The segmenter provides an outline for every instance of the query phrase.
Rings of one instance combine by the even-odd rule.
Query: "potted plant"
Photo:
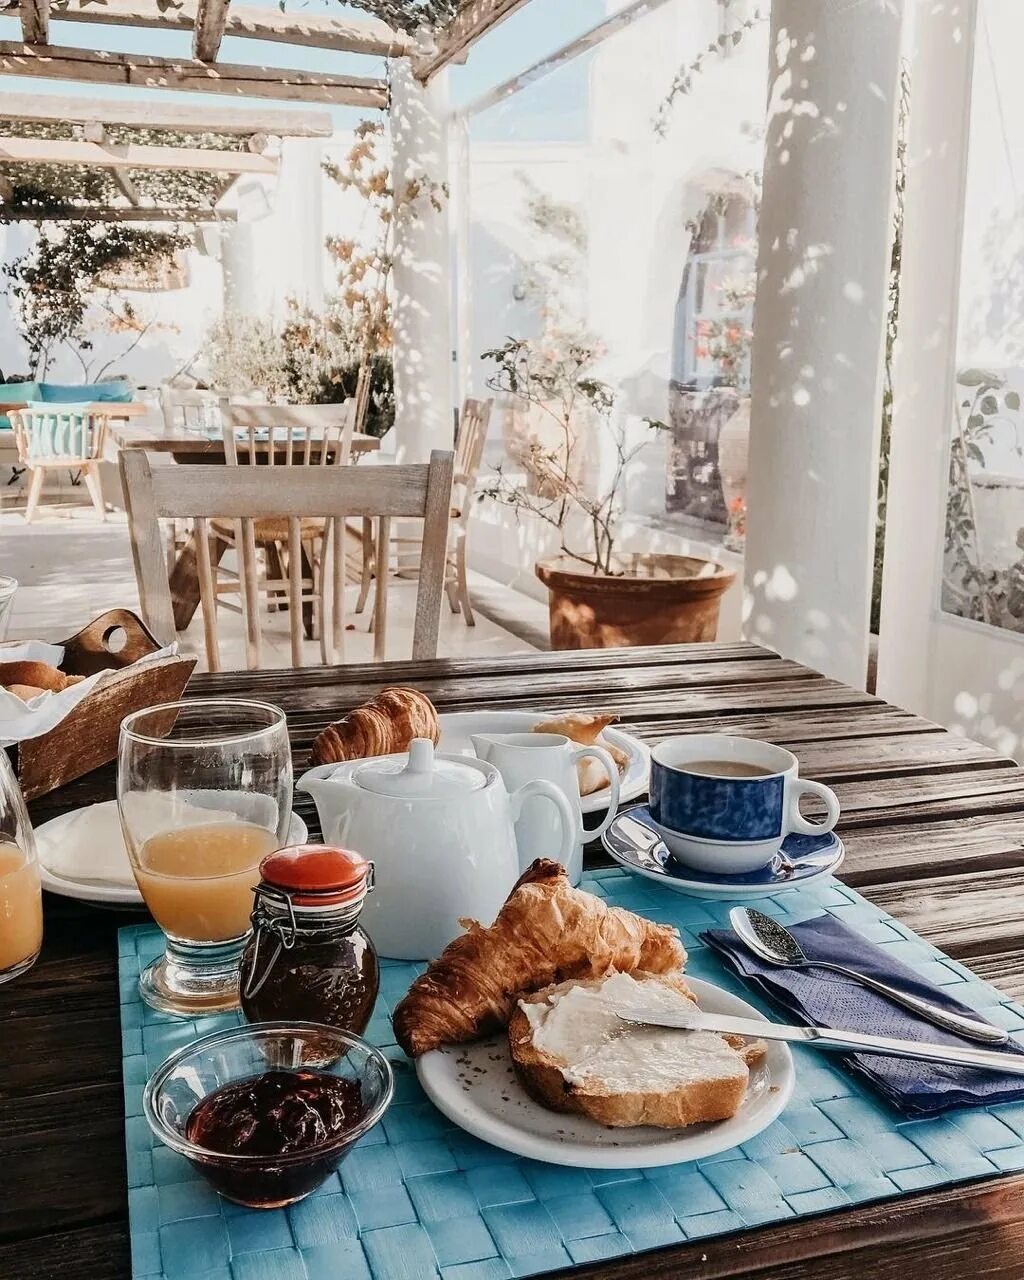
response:
[[[548,589],[551,643],[557,649],[614,647],[713,640],[717,632],[720,598],[736,575],[719,564],[687,556],[617,551],[616,540],[621,513],[621,493],[629,465],[643,446],[627,447],[623,426],[612,422],[616,395],[611,387],[592,376],[595,350],[581,341],[569,340],[556,352],[551,350],[549,334],[542,349],[529,339],[508,339],[503,346],[483,354],[494,366],[487,386],[547,416],[552,426],[553,445],[533,437],[528,471],[540,480],[533,490],[500,469],[482,494],[532,514],[558,530],[560,555],[536,563],[535,573]],[[611,470],[605,483],[593,482],[576,457],[583,443],[573,429],[583,410],[597,433],[611,444]]]

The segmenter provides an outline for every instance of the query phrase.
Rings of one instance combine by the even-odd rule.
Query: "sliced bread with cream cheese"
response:
[[[692,1010],[695,1000],[681,975],[612,972],[599,980],[562,982],[520,999],[509,1025],[509,1042],[516,1073],[525,1090],[538,1102],[554,1110],[585,1115],[608,1127],[651,1126],[673,1128],[733,1117],[746,1098],[750,1067],[765,1055],[765,1044],[704,1031],[686,1031],[630,1024],[617,1016],[616,1009],[657,1009],[668,1013]]]

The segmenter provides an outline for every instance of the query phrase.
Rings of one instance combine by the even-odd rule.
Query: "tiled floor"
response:
[[[89,507],[77,502],[45,506],[31,525],[26,525],[20,507],[8,504],[0,513],[0,573],[14,575],[21,585],[16,596],[7,639],[65,639],[108,608],[123,607],[138,610],[138,595],[123,512],[111,512],[103,524]],[[478,610],[474,628],[443,606],[439,656],[494,655],[532,650],[529,636],[536,640],[546,619],[542,605],[481,578],[478,584],[482,607],[495,616],[527,621],[517,636]],[[409,658],[416,583],[395,583],[389,591],[388,659]],[[347,595],[350,630],[346,637],[345,662],[372,661],[373,636],[368,632],[369,616],[352,614],[356,592],[353,587]],[[241,616],[221,610],[219,618],[222,669],[246,666]],[[264,666],[291,667],[286,615],[266,615]],[[200,668],[204,667],[202,616],[198,614],[180,640],[183,650],[200,654]],[[319,642],[305,642],[304,655],[307,666],[320,663]]]

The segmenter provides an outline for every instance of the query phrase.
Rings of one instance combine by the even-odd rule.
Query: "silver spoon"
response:
[[[819,968],[829,970],[851,978],[944,1029],[972,1040],[990,1044],[1006,1044],[1010,1037],[1006,1030],[946,1010],[910,993],[891,986],[867,975],[834,963],[809,959],[792,933],[774,919],[752,908],[734,907],[728,915],[735,933],[754,954],[767,963],[786,968]]]

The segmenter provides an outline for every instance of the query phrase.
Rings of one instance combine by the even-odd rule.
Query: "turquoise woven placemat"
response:
[[[1024,1167],[1024,1103],[958,1111],[939,1118],[905,1120],[831,1057],[796,1047],[797,1091],[780,1119],[751,1142],[707,1160],[659,1169],[606,1171],[565,1168],[522,1159],[485,1144],[454,1127],[424,1099],[409,1062],[394,1043],[388,1014],[422,966],[385,962],[380,998],[367,1035],[390,1055],[398,1083],[394,1105],[316,1195],[285,1210],[253,1212],[221,1200],[180,1156],[154,1142],[140,1108],[145,1079],[168,1053],[210,1031],[236,1022],[235,1015],[183,1023],[147,1009],[137,995],[137,973],[164,946],[153,926],[120,930],[120,966],[130,1223],[134,1277],[167,1280],[487,1280],[528,1275],[879,1199]],[[1024,1011],[839,882],[831,883],[758,901],[758,907],[790,924],[829,911],[1024,1041]],[[729,905],[683,897],[613,869],[586,876],[584,886],[618,904],[680,927],[690,958],[688,971],[759,1003],[696,938],[700,930],[725,924]]]

